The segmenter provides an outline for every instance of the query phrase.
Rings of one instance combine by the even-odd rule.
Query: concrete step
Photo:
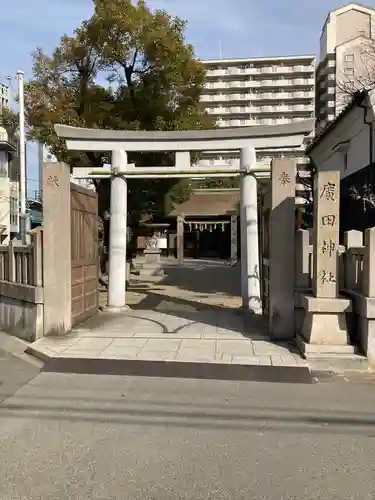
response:
[[[310,354],[306,359],[311,371],[330,371],[336,373],[341,373],[353,371],[360,372],[371,372],[371,368],[369,364],[368,360],[365,356],[358,354],[342,354],[338,355],[326,354],[314,355]]]
[[[205,379],[262,382],[304,384],[314,384],[309,368],[305,366],[297,366],[246,365],[208,362],[162,361],[135,359],[110,359],[98,358],[56,357],[51,358],[47,362],[46,355],[44,372],[57,373],[96,374],[176,378],[182,378]],[[34,355],[38,354],[34,350]]]

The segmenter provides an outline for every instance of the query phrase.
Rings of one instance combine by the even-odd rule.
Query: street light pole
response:
[[[25,141],[25,120],[24,97],[24,72],[20,70],[17,73],[19,105],[19,151],[20,173],[20,190],[19,188],[20,196],[20,218],[20,233],[23,244],[26,244],[27,236],[27,222],[26,199],[27,183]]]

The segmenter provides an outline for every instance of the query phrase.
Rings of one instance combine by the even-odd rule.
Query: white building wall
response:
[[[2,244],[8,239],[10,231],[10,185],[8,177],[0,177],[0,240]]]
[[[370,127],[364,122],[364,109],[356,107],[352,110],[330,131],[323,137],[319,143],[309,154],[318,170],[339,170],[342,179],[366,167],[370,164]],[[345,144],[348,140],[347,148],[345,148]],[[345,154],[347,154],[347,159],[345,162]]]
[[[363,63],[363,57],[359,57],[365,39],[370,40],[375,38],[375,9],[354,3],[350,3],[331,12],[328,16],[322,29],[320,51],[320,59],[317,74],[316,100],[317,104],[317,129],[318,133],[339,114],[345,105],[345,98],[339,87],[344,75],[348,76],[348,66],[343,59],[346,52],[357,46],[358,55],[355,62],[355,73],[359,82],[361,75],[368,75],[368,65]],[[357,40],[362,36],[362,41]],[[334,65],[335,70],[331,71]],[[374,62],[374,56],[371,61]]]
[[[1,113],[2,109],[10,107],[9,106],[9,90],[8,86],[2,83],[0,83],[0,111]]]
[[[8,242],[12,231],[11,211],[12,209],[12,184],[10,178],[10,169],[8,148],[5,148],[5,150],[0,152],[0,243],[4,244]],[[7,144],[8,142],[8,134],[4,128],[0,127],[0,142]],[[17,188],[16,210],[18,211],[18,203],[19,197]]]

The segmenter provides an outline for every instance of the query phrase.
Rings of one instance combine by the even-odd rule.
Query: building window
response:
[[[345,68],[344,72],[346,73],[344,74],[350,75],[354,75],[354,68],[350,67],[346,68]]]
[[[354,62],[354,54],[346,54],[344,57],[345,62]]]

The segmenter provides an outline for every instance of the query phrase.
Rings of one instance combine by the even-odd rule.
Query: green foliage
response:
[[[204,68],[195,58],[193,48],[184,41],[185,23],[162,10],[150,11],[143,0],[134,3],[129,0],[93,0],[93,16],[74,31],[73,36],[63,36],[59,45],[50,56],[38,48],[33,57],[33,79],[25,85],[25,102],[31,138],[45,142],[57,157],[73,166],[91,166],[96,169],[109,160],[108,154],[68,152],[54,133],[53,126],[57,123],[86,127],[131,130],[181,130],[207,128],[213,127],[213,122],[202,110],[199,103],[204,77]],[[189,194],[189,183],[175,179],[164,180],[129,180],[129,207],[132,217],[137,219],[142,212],[159,213],[164,210],[164,200],[166,195],[170,203],[183,201]],[[154,154],[138,154],[128,158],[138,165],[169,165],[171,161],[170,155]],[[99,188],[102,210],[108,209],[108,182],[102,182]]]
[[[4,108],[0,114],[0,126],[6,129],[8,136],[10,142],[13,142],[18,129],[18,114],[10,109]]]

